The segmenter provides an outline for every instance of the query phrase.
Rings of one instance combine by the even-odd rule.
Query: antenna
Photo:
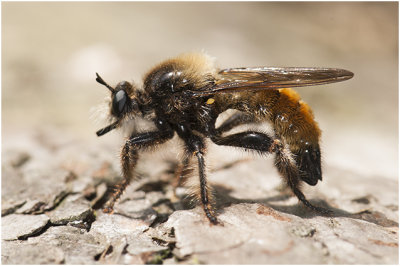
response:
[[[113,88],[109,85],[101,78],[97,72],[96,73],[96,77],[97,75],[96,80],[97,82],[105,86],[113,93],[115,92],[115,89]]]

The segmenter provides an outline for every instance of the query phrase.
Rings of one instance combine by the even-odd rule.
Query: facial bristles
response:
[[[97,75],[96,80],[97,82],[105,86],[113,93],[115,92],[115,89],[113,88],[109,85],[101,78],[97,72],[96,73],[96,77]]]

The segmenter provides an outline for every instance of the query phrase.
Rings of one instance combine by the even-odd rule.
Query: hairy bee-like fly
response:
[[[132,133],[123,146],[121,153],[121,165],[123,177],[105,207],[104,212],[112,212],[113,206],[130,182],[135,179],[134,170],[138,160],[140,150],[161,144],[173,138],[176,133],[183,142],[185,147],[182,168],[187,168],[192,159],[197,160],[199,180],[198,196],[209,221],[214,224],[218,224],[205,172],[206,137],[218,145],[232,146],[255,151],[261,154],[275,154],[275,166],[287,184],[300,201],[313,210],[327,213],[325,209],[312,205],[305,197],[300,188],[301,180],[313,186],[322,179],[321,158],[319,143],[321,132],[308,105],[302,101],[297,93],[290,88],[324,84],[342,81],[352,78],[353,72],[334,68],[268,67],[215,69],[212,58],[204,54],[183,54],[163,62],[148,72],[144,79],[143,90],[126,81],[119,82],[114,89],[97,74],[96,81],[108,88],[111,92],[110,115],[113,120],[111,124],[96,132],[99,137],[127,122],[134,123],[136,118],[141,117],[152,121],[157,129],[142,133]],[[249,130],[229,135],[230,130],[242,124],[267,121],[273,126],[274,134],[268,134],[254,130]],[[229,109],[233,109],[237,111],[219,126],[215,126],[218,115]]]

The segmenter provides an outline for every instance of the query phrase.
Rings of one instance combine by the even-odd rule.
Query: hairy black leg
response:
[[[319,146],[314,147],[308,147],[305,149],[298,151],[295,155],[296,164],[299,166],[301,179],[310,185],[314,186],[317,184],[318,180],[322,180],[321,163],[321,155],[320,151]]]
[[[313,205],[306,199],[305,195],[301,192],[300,187],[300,173],[292,154],[288,148],[283,146],[283,145],[279,140],[275,140],[273,149],[276,154],[275,163],[280,174],[286,178],[287,183],[293,192],[296,196],[304,205],[313,210],[323,214],[328,214],[332,212],[328,210],[320,207],[318,207]]]
[[[103,211],[107,213],[112,213],[114,205],[128,185],[133,178],[133,171],[138,159],[138,150],[159,144],[163,143],[173,137],[173,131],[166,130],[164,131],[160,131],[146,132],[138,135],[134,135],[129,138],[125,143],[122,148],[121,155],[121,165],[123,178],[115,187],[114,193],[106,204]]]
[[[186,179],[186,175],[188,170],[189,163],[192,156],[193,155],[189,155],[185,157],[182,162],[179,163],[176,170],[174,174],[175,179],[174,186],[176,188],[182,186]]]
[[[297,165],[300,171],[300,178],[305,182],[314,187],[317,184],[318,180],[322,180],[321,161],[321,156],[319,146],[313,147],[310,146],[305,149],[301,150],[296,153],[294,157]],[[253,116],[247,113],[237,112],[224,121],[216,130],[216,135],[221,136],[225,132],[229,131],[235,127],[247,123],[255,123],[257,122]]]
[[[311,209],[323,213],[329,213],[329,211],[319,207],[313,206],[305,197],[300,188],[300,173],[292,154],[288,148],[285,148],[279,139],[273,139],[269,136],[259,132],[251,131],[247,131],[226,136],[225,137],[217,136],[211,137],[212,141],[219,145],[231,146],[254,150],[262,154],[265,153],[275,153],[276,155],[275,163],[280,173],[298,199],[305,205]]]
[[[246,113],[238,112],[239,113],[235,113],[223,122],[216,130],[217,134],[221,135],[222,134],[234,128],[235,127],[240,125],[243,124],[254,122],[254,117],[251,115]]]
[[[193,134],[190,130],[188,126],[182,125],[178,125],[176,129],[179,136],[185,141],[187,157],[190,159],[191,156],[196,156],[198,161],[198,169],[200,185],[200,199],[205,213],[207,217],[212,224],[218,224],[218,220],[215,216],[211,200],[212,199],[210,194],[205,172],[205,165],[204,156],[206,148],[204,141],[200,136]]]
[[[213,208],[211,202],[210,203],[209,189],[207,184],[207,180],[205,174],[205,164],[204,159],[203,152],[199,151],[196,151],[195,154],[198,160],[199,169],[200,187],[200,192],[201,200],[203,207],[205,213],[210,222],[214,224],[218,224],[218,221],[214,214]]]
[[[248,149],[255,150],[259,152],[270,152],[270,148],[273,141],[268,135],[259,132],[253,131],[245,131],[247,132],[242,132],[226,136],[225,137],[217,136],[211,138],[213,142],[219,145],[229,146],[233,146]]]

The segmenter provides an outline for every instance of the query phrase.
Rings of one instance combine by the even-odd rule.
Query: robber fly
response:
[[[218,145],[232,146],[255,151],[261,154],[274,154],[276,167],[288,186],[302,203],[311,209],[323,213],[328,211],[313,205],[306,199],[300,188],[301,180],[313,186],[322,179],[321,158],[319,143],[321,132],[309,107],[291,87],[299,87],[324,84],[347,80],[353,77],[353,73],[347,70],[332,68],[273,67],[231,68],[220,70],[216,69],[212,58],[204,54],[191,53],[182,55],[161,63],[148,72],[144,79],[143,89],[124,80],[114,87],[110,86],[97,74],[96,81],[108,88],[111,93],[110,110],[111,124],[97,132],[98,137],[126,123],[135,123],[135,118],[141,117],[154,123],[155,130],[141,133],[133,132],[122,147],[121,154],[121,166],[123,178],[118,184],[114,192],[104,208],[104,212],[112,212],[113,206],[130,182],[135,179],[134,170],[141,150],[161,144],[173,138],[176,133],[184,144],[183,168],[187,167],[192,159],[197,160],[199,181],[198,197],[209,221],[214,224],[218,223],[205,172],[206,138]],[[273,134],[268,134],[254,130],[246,130],[239,133],[229,134],[230,130],[240,125],[268,121],[273,127]],[[229,109],[233,109],[237,111],[217,128],[215,124],[219,115]]]

